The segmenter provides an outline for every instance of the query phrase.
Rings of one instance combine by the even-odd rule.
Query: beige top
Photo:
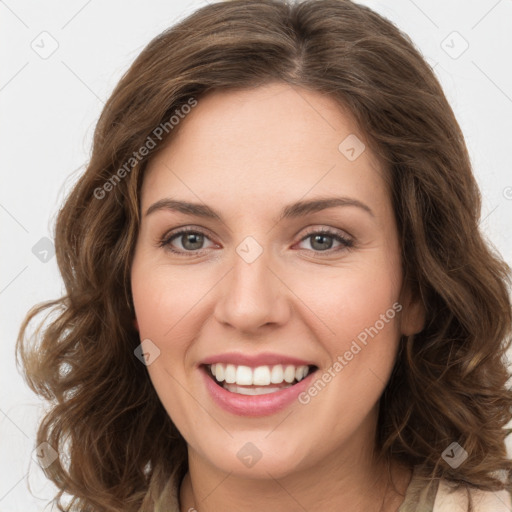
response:
[[[398,509],[397,512],[433,512],[439,484],[438,480],[434,482],[428,490],[423,481],[419,479],[419,474],[416,466],[413,470],[412,478],[406,490],[404,501]]]
[[[396,512],[465,512],[469,511],[468,491],[462,488],[455,489],[454,484],[444,480],[436,481],[428,488],[420,477],[417,467],[415,467],[403,501]],[[470,490],[474,512],[512,512],[512,504],[511,495],[506,491],[490,492]],[[169,499],[168,506],[164,507],[157,504],[154,508],[154,512],[180,512],[178,496],[179,492],[179,486],[174,484],[172,478],[164,493]]]

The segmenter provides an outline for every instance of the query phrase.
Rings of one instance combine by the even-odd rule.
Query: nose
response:
[[[265,251],[252,264],[246,261],[235,252],[233,259],[233,268],[222,281],[222,285],[218,289],[218,299],[215,306],[214,315],[218,322],[226,326],[230,326],[240,332],[255,334],[264,327],[285,325],[290,316],[290,291],[283,282],[283,277],[269,266],[270,262]]]

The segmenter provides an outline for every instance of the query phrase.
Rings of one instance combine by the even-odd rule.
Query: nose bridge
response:
[[[227,276],[216,306],[216,317],[221,323],[228,324],[240,330],[253,331],[264,325],[271,323],[280,324],[286,321],[289,313],[285,288],[276,276],[272,266],[272,256],[269,250],[264,249],[253,237],[247,237],[236,247],[232,260],[232,270]]]

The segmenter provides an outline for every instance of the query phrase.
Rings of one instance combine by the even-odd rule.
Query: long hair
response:
[[[426,325],[418,335],[402,337],[394,370],[381,399],[376,443],[380,452],[410,466],[420,465],[431,479],[443,478],[485,490],[511,489],[511,463],[505,451],[506,424],[511,418],[512,393],[506,385],[509,376],[504,354],[511,342],[510,268],[488,244],[479,230],[480,197],[462,132],[435,75],[406,34],[372,10],[347,0],[235,0],[204,6],[151,41],[117,84],[97,123],[90,162],[58,214],[55,236],[57,261],[65,286],[65,296],[32,308],[21,327],[17,346],[19,361],[31,388],[51,404],[38,429],[37,443],[47,442],[59,452],[59,458],[44,471],[60,490],[56,498],[61,510],[133,512],[153,504],[172,475],[182,476],[187,470],[187,445],[159,401],[144,365],[133,354],[141,339],[133,325],[134,314],[129,275],[140,220],[139,193],[146,165],[180,129],[171,118],[192,108],[209,90],[251,88],[277,81],[329,95],[352,114],[386,170],[399,231],[405,280],[426,308]],[[454,440],[468,452],[468,459],[455,469],[441,455]],[[46,312],[31,336],[27,326],[42,313]],[[62,504],[64,496],[72,496],[71,505]]]

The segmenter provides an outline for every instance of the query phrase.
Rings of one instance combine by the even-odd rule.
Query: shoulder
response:
[[[456,486],[447,480],[441,479],[438,488],[434,504],[433,512],[453,512],[457,511],[464,512],[472,510],[476,512],[512,512],[511,494],[505,490],[499,491],[484,491],[471,488]],[[470,509],[470,501],[472,505]]]

